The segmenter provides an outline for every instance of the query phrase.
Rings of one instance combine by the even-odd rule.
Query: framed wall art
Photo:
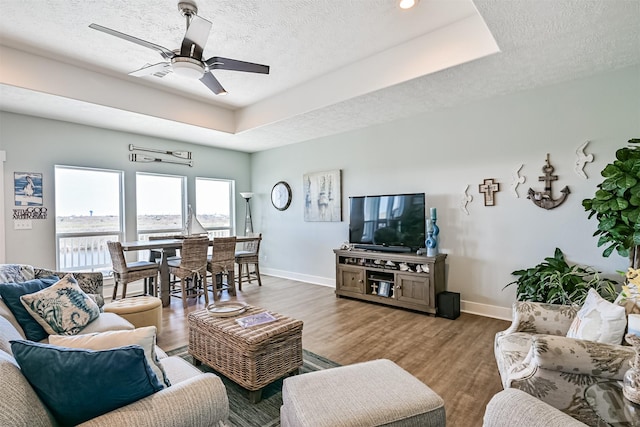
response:
[[[334,170],[323,172],[311,173],[303,175],[304,203],[304,221],[338,222],[342,221],[341,200],[341,170]]]
[[[42,173],[14,172],[14,190],[15,206],[43,206],[43,180]]]

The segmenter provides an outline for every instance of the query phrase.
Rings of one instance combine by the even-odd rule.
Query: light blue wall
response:
[[[561,247],[570,262],[593,265],[610,274],[626,269],[627,260],[616,255],[604,260],[592,234],[596,228],[595,220],[589,221],[581,205],[583,198],[592,197],[601,178],[599,173],[614,157],[614,152],[631,138],[640,136],[640,69],[635,67],[582,80],[486,100],[468,105],[254,154],[252,162],[252,189],[256,194],[254,210],[256,228],[265,233],[262,271],[323,283],[333,283],[335,279],[334,256],[332,250],[348,239],[348,197],[357,195],[426,192],[428,207],[437,207],[441,234],[441,249],[448,254],[448,290],[460,292],[466,310],[499,315],[494,306],[510,308],[516,289],[501,290],[513,278],[511,271],[535,265]],[[331,223],[303,222],[302,176],[307,172],[342,169],[343,222]],[[564,205],[549,211],[537,207],[526,197],[528,187],[543,191],[544,183],[537,181],[548,152],[559,180],[553,184],[556,198],[563,186],[568,185],[571,193]],[[270,189],[279,180],[286,180],[294,190],[291,208],[281,213],[269,204]],[[574,172],[575,149],[587,140],[591,141],[586,151],[595,154],[595,161],[584,168],[590,179],[584,180]],[[496,197],[496,206],[485,207],[477,186],[486,178],[495,178],[502,188]],[[511,193],[512,174],[519,164],[527,181],[518,188],[519,199]],[[467,184],[473,199],[467,216],[460,210],[460,200]]]
[[[188,175],[191,186],[196,175],[236,179],[238,191],[253,190],[252,209],[255,230],[263,233],[261,271],[317,283],[335,283],[334,249],[348,238],[348,197],[353,195],[426,192],[428,207],[438,208],[442,252],[447,253],[448,289],[462,294],[463,310],[506,317],[515,296],[514,289],[501,290],[512,279],[511,271],[532,266],[561,247],[570,262],[592,265],[612,276],[627,267],[627,260],[615,255],[605,259],[592,236],[597,222],[588,219],[581,205],[582,199],[592,196],[601,178],[598,173],[613,159],[615,150],[640,133],[640,66],[576,81],[492,99],[250,155],[143,136],[0,112],[0,150],[6,150],[5,177],[5,200],[7,261],[54,266],[53,167],[56,163],[125,170],[127,201],[135,200],[133,178],[135,170]],[[303,222],[302,177],[304,173],[341,169],[343,221],[332,223]],[[49,220],[35,222],[32,231],[15,231],[11,218],[13,199],[12,179],[14,171],[43,172],[45,183],[45,206],[49,208]],[[548,152],[559,179],[554,185],[555,196],[565,184],[572,190],[566,204],[547,212],[526,199],[526,189],[543,190],[543,183],[537,181]],[[132,163],[128,161],[128,144],[193,152],[196,167]],[[281,180],[287,181],[293,189],[292,207],[282,212],[272,208],[269,195],[272,185]],[[595,154],[595,161],[584,168],[590,179],[584,180],[574,172],[575,149],[589,139],[588,153]],[[478,185],[486,178],[495,178],[501,187],[494,207],[484,207]],[[526,182],[518,188],[519,199],[511,192],[512,174],[521,163]],[[459,207],[465,186],[474,199],[466,216]],[[238,197],[236,219],[240,231],[244,222],[244,201]],[[136,219],[131,212],[127,216],[128,231],[132,229]]]
[[[125,172],[125,207],[135,207],[135,171],[187,176],[188,200],[195,208],[195,177],[210,177],[236,180],[236,191],[247,191],[250,187],[250,155],[236,151],[217,149],[176,141],[162,139],[9,113],[0,113],[0,150],[5,150],[7,159],[4,166],[5,194],[6,262],[26,263],[44,267],[55,267],[55,241],[54,164],[121,170]],[[13,197],[13,172],[43,172],[43,187],[44,205],[48,210],[48,218],[44,220],[33,220],[33,230],[14,230],[12,215],[14,206]],[[134,163],[129,161],[129,144],[157,149],[179,151],[192,151],[193,167],[163,163]],[[135,240],[136,213],[134,209],[127,209],[125,215],[126,239]],[[236,224],[244,224],[244,200],[237,196],[236,205]]]

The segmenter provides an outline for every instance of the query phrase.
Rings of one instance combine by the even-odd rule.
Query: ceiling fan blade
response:
[[[200,60],[209,36],[212,23],[209,21],[196,15],[192,15],[190,22],[181,46],[181,56],[189,56]]]
[[[212,57],[205,61],[205,63],[210,69],[218,69],[265,74],[269,74],[269,66],[221,57]]]
[[[210,72],[206,72],[200,80],[202,82],[213,92],[217,95],[223,95],[227,93],[226,91],[215,77]]]
[[[109,28],[93,23],[88,26],[91,28],[120,38],[157,51],[166,59],[170,59],[175,56],[174,52],[168,49],[150,42],[131,36]]]
[[[140,77],[154,74],[159,77],[163,77],[168,73],[172,71],[170,63],[166,62],[163,62],[151,65],[147,65],[128,74],[131,76]]]

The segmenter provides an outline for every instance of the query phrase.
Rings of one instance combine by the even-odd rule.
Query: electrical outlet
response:
[[[14,229],[19,230],[28,230],[32,229],[32,220],[30,219],[24,219],[20,220],[14,220]]]

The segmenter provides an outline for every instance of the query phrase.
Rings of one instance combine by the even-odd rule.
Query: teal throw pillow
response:
[[[13,340],[11,344],[12,352],[23,373],[37,394],[61,426],[69,426],[76,425],[136,401],[161,390],[163,386],[148,363],[142,347],[135,345],[125,346],[107,350],[97,350],[73,349],[22,340]]]
[[[48,333],[44,329],[28,312],[20,301],[20,297],[24,295],[34,293],[51,286],[60,280],[57,276],[52,276],[47,278],[35,279],[21,283],[6,283],[0,284],[0,295],[7,306],[12,313],[23,330],[27,339],[34,341],[40,341],[48,337]]]

